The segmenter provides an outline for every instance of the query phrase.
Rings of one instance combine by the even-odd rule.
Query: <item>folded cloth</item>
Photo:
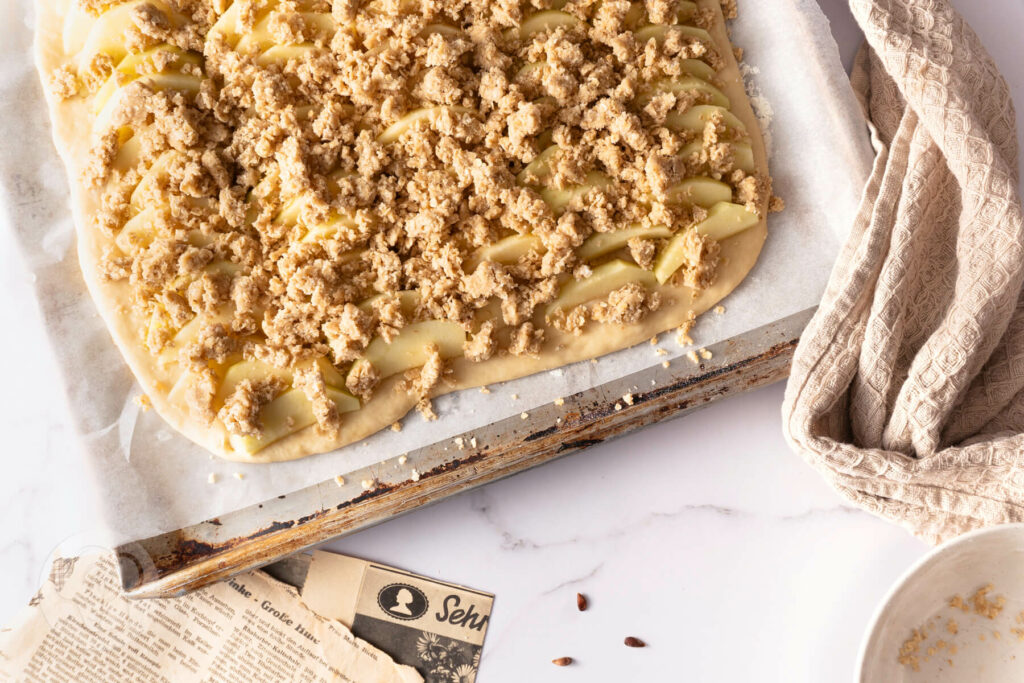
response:
[[[850,0],[851,8],[867,39],[850,78],[866,111],[877,156],[857,217],[829,281],[824,298],[797,348],[782,413],[787,440],[843,495],[865,509],[899,523],[931,543],[985,525],[1024,520],[1024,276],[1024,215],[1019,197],[1015,116],[1009,89],[975,33],[945,0]]]

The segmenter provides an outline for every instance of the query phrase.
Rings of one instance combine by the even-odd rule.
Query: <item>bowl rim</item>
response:
[[[948,540],[934,547],[911,564],[893,583],[876,606],[862,637],[857,658],[857,664],[853,677],[854,683],[864,683],[864,668],[869,646],[884,614],[897,594],[921,571],[927,566],[937,561],[955,548],[981,537],[1009,533],[1016,531],[1024,531],[1024,522],[1007,522],[972,530]]]

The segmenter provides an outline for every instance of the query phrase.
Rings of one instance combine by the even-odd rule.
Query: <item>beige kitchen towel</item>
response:
[[[841,493],[860,506],[899,523],[927,541],[936,542],[983,525],[1024,520],[1024,298],[1024,217],[1019,196],[1015,115],[1008,87],[976,35],[946,0],[851,0],[852,11],[867,37],[851,78],[870,118],[877,156],[855,223],[832,274],[822,302],[797,350],[783,410],[784,428],[791,444]]]

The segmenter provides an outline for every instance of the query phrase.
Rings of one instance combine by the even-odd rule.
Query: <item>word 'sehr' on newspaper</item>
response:
[[[453,681],[471,683],[475,680],[493,603],[493,595],[347,556],[318,551],[313,554],[302,589],[302,598],[311,609],[324,616],[336,619],[350,628],[356,636],[385,650],[399,663],[415,667],[428,683]]]
[[[340,622],[321,616],[302,603],[296,590],[258,570],[177,598],[154,600],[128,600],[122,595],[113,553],[55,559],[49,577],[16,622],[0,632],[0,681],[35,681],[79,683],[108,683],[120,681],[143,681],[241,683],[277,683],[281,681],[351,681],[361,683],[419,683],[424,679],[412,667],[396,663],[385,653],[355,636]],[[415,600],[405,603],[411,609],[418,605]]]

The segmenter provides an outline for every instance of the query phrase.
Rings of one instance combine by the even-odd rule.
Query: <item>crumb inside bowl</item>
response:
[[[938,547],[913,566],[899,579],[879,607],[863,641],[859,670],[854,678],[861,683],[916,681],[941,682],[1024,680],[1024,524],[1010,524],[972,532]]]

